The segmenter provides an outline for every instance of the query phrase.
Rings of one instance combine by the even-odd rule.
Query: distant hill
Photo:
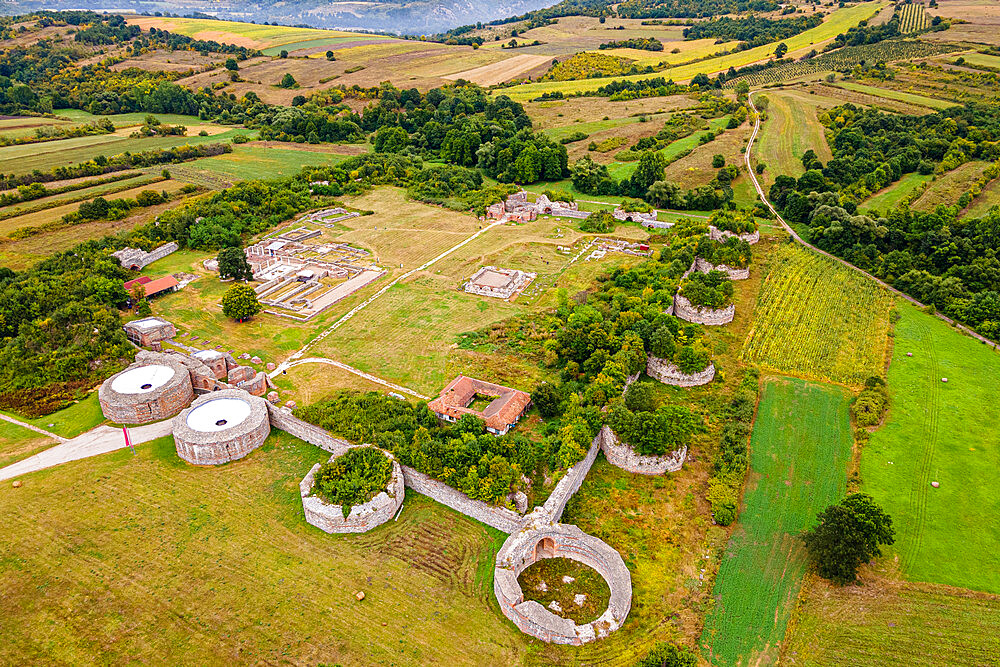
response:
[[[133,0],[101,0],[99,6],[104,10],[153,12],[158,11],[183,15],[199,13],[235,20],[289,24],[304,24],[315,27],[365,30],[415,35],[440,33],[462,25],[492,21],[554,5],[556,0],[260,0],[168,0],[156,2],[137,2]],[[81,7],[79,0],[14,0],[4,3],[0,13],[18,14],[40,9],[63,10]]]

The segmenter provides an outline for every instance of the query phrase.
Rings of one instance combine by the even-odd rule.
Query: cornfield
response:
[[[874,44],[844,47],[825,54],[735,78],[726,82],[726,87],[734,87],[739,81],[746,82],[751,88],[788,80],[807,75],[827,71],[837,71],[848,72],[857,65],[865,63],[890,62],[931,56],[956,50],[960,47],[914,40],[888,40]]]
[[[874,282],[828,258],[794,245],[782,246],[772,258],[769,272],[758,298],[751,327],[741,353],[741,359],[764,368],[806,378],[832,381],[853,386],[861,385],[869,376],[882,374],[889,324],[889,311],[893,304],[892,294]]]
[[[926,13],[923,4],[915,3],[901,5],[897,10],[900,21],[900,31],[904,34],[908,34],[920,31],[930,27],[930,18]]]

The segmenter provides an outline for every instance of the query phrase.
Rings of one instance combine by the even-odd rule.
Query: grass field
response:
[[[81,434],[91,429],[105,421],[98,400],[97,392],[93,391],[84,398],[66,408],[46,416],[35,418],[26,418],[10,413],[15,418],[64,437],[71,438]]]
[[[264,446],[239,462],[214,468],[188,466],[178,459],[170,436],[139,447],[135,456],[124,450],[26,476],[22,489],[0,488],[0,517],[6,528],[0,536],[0,583],[7,609],[0,619],[0,663],[82,663],[98,657],[109,663],[140,661],[151,655],[171,664],[269,663],[506,665],[519,662],[529,643],[494,608],[489,567],[502,535],[410,492],[399,519],[366,536],[330,536],[304,523],[297,484],[312,465],[329,457],[327,453],[275,431]],[[355,590],[367,593],[363,603],[354,598]]]
[[[127,18],[129,25],[138,25],[144,30],[154,27],[190,37],[261,49],[306,41],[336,38],[349,38],[358,39],[365,36],[350,32],[286,26],[245,23],[194,18],[133,16]],[[375,36],[374,39],[387,39]]]
[[[765,95],[768,99],[767,118],[762,127],[758,149],[755,154],[757,162],[767,165],[762,179],[768,183],[773,182],[773,177],[780,174],[798,176],[805,172],[801,160],[806,150],[813,149],[823,164],[830,160],[832,155],[824,134],[824,128],[817,119],[817,103],[815,97],[795,91],[768,90]]]
[[[742,360],[776,371],[812,379],[829,380],[850,385],[861,385],[868,376],[880,375],[884,362],[892,297],[872,281],[836,262],[795,245],[785,244],[770,259],[769,272],[754,311],[753,325],[746,339],[741,356]]]
[[[894,551],[899,557],[902,574],[911,579],[1000,593],[1000,525],[984,518],[1000,514],[1000,433],[996,428],[1000,415],[993,379],[1000,373],[1000,356],[983,345],[952,330],[947,324],[904,303],[900,308],[902,318],[896,325],[893,357],[888,376],[892,405],[885,425],[873,435],[860,460],[863,489],[874,496],[893,518],[898,533]],[[940,488],[930,487],[932,481],[940,482]]]
[[[834,85],[845,89],[891,99],[935,110],[957,106],[954,102],[881,87],[840,80]]]
[[[56,444],[56,441],[21,426],[0,419],[0,468],[6,466],[44,450]]]
[[[816,513],[843,496],[852,442],[848,413],[848,393],[838,388],[787,378],[771,378],[764,383],[750,447],[751,459],[741,515],[721,563],[712,593],[715,603],[706,619],[702,642],[706,658],[718,665],[774,664],[807,564],[805,549],[796,534],[814,524]]]
[[[899,665],[934,667],[944,664],[965,667],[997,664],[1000,660],[1000,598],[947,587],[876,578],[865,580],[863,586],[836,587],[816,581],[801,598],[796,614],[796,623],[783,650],[781,664],[808,667],[824,667],[828,665]]]
[[[835,10],[821,25],[784,40],[788,47],[790,56],[800,55],[798,51],[806,52],[854,26],[861,20],[868,19],[883,9],[887,3],[880,0],[875,0]],[[619,77],[629,80],[637,80],[655,77],[671,78],[677,82],[687,81],[699,73],[712,73],[727,70],[731,67],[739,68],[755,62],[768,59],[774,51],[774,45],[769,44],[708,60],[669,68],[657,73]],[[600,78],[573,81],[529,83],[507,89],[507,93],[516,100],[524,100],[538,97],[544,92],[568,92],[595,90],[608,81]]]
[[[171,174],[191,182],[216,187],[244,180],[274,178],[291,176],[299,172],[303,167],[334,164],[343,160],[348,156],[328,152],[244,145],[235,145],[232,153],[197,160],[193,162],[175,165],[170,165]]]
[[[966,210],[964,217],[977,218],[985,216],[993,206],[1000,204],[1000,179],[994,179],[982,190],[980,194],[970,205]]]
[[[885,214],[895,207],[901,200],[909,195],[922,185],[931,179],[933,175],[923,175],[915,172],[902,176],[899,180],[888,187],[879,191],[860,205],[859,209],[866,211],[876,210]]]
[[[955,206],[959,198],[969,187],[976,180],[981,176],[984,169],[989,166],[988,162],[974,160],[963,164],[945,173],[936,175],[936,177],[923,194],[913,202],[911,206],[914,210],[925,211],[933,211],[938,205]]]

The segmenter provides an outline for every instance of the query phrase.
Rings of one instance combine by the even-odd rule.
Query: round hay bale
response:
[[[948,382],[948,378],[944,377],[940,379],[942,382],[946,383]]]
[[[934,488],[939,488],[940,484],[936,481],[932,481],[930,485]]]
[[[12,486],[14,488],[21,488],[23,484],[21,480],[17,480],[13,481]]]

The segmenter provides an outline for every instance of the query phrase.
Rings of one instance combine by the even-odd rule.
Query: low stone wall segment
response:
[[[665,384],[687,388],[707,384],[714,379],[716,372],[714,364],[710,362],[708,366],[701,372],[692,374],[685,374],[671,361],[651,356],[647,356],[646,374],[651,377]]]
[[[593,440],[586,456],[582,460],[570,467],[558,483],[542,507],[543,515],[549,522],[558,522],[570,498],[577,492],[593,464],[601,447],[602,433],[600,430]]]
[[[712,326],[717,326],[727,324],[732,321],[735,315],[735,303],[724,308],[714,309],[693,306],[690,301],[679,293],[674,296],[673,305],[671,309],[674,315],[689,322]]]
[[[732,237],[737,237],[751,245],[758,243],[760,238],[759,230],[749,233],[738,234],[725,230],[721,230],[712,225],[709,225],[709,238],[716,241],[723,242]]]
[[[646,475],[660,475],[681,470],[686,459],[687,446],[668,455],[662,456],[652,456],[640,455],[629,445],[621,441],[608,426],[603,426],[602,431],[602,442],[601,447],[609,463],[629,472]]]
[[[523,517],[515,512],[506,508],[494,506],[471,498],[446,484],[412,468],[404,465],[402,467],[405,485],[413,490],[478,521],[508,534],[518,529]]]
[[[724,264],[715,265],[700,257],[696,257],[694,263],[694,268],[698,271],[704,273],[708,273],[712,271],[720,271],[726,274],[730,280],[744,280],[750,277],[750,268],[738,268],[730,267]]]

